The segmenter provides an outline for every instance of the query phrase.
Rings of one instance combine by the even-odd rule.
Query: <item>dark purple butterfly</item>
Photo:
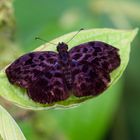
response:
[[[50,51],[42,51],[32,52],[24,55],[19,58],[14,62],[6,69],[6,73],[10,83],[15,84],[21,87],[26,89],[29,97],[36,102],[43,103],[43,104],[47,103],[51,103],[64,100],[68,98],[72,94],[77,97],[90,96],[94,96],[99,94],[103,92],[107,88],[110,81],[110,73],[120,65],[120,57],[118,53],[118,49],[110,45],[100,41],[91,41],[74,47],[68,51],[68,45],[62,42],[57,45],[57,49],[58,53]]]

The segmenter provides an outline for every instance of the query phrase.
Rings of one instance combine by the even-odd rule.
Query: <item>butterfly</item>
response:
[[[119,49],[112,46],[104,42],[98,41],[91,41],[76,46],[72,48],[68,51],[68,47],[67,43],[59,42],[56,48],[58,52],[48,51],[41,51],[31,52],[24,55],[15,60],[11,65],[7,67],[6,72],[9,82],[27,90],[27,94],[33,101],[44,104],[49,104],[65,100],[72,95],[79,97],[90,96],[94,96],[98,95],[107,89],[110,82],[110,73],[114,70],[120,66],[121,58],[120,60]]]

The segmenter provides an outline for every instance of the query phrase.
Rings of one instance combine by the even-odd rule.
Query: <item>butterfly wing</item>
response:
[[[49,51],[45,51],[43,52],[33,52],[26,54],[22,56],[14,62],[6,69],[6,73],[9,80],[12,84],[15,84],[23,88],[27,89],[28,94],[34,101],[42,103],[51,103],[57,101],[64,100],[68,97],[67,90],[63,81],[63,75],[60,67],[58,64],[58,54],[54,52]]]
[[[96,95],[102,92],[108,87],[108,83],[110,82],[110,73],[120,65],[120,57],[118,53],[118,49],[110,45],[103,42],[97,41],[92,41],[94,42],[90,42],[82,44],[72,48],[69,52],[70,58],[72,62],[71,67],[72,67],[73,83],[74,92],[75,96],[81,97],[82,96]]]

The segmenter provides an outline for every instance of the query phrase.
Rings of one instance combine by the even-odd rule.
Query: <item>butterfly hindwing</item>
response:
[[[72,71],[74,91],[75,96],[82,97],[80,96],[96,95],[102,92],[108,87],[108,83],[110,82],[110,73],[120,65],[120,58],[118,53],[118,49],[110,45],[103,42],[98,41],[94,41],[92,42],[84,43],[72,48],[69,52],[70,58],[72,61]]]
[[[35,101],[42,103],[51,103],[64,100],[68,98],[69,96],[66,85],[65,85],[62,76],[63,78],[63,75],[61,71],[62,70],[59,70],[55,68],[54,72],[50,71],[50,73],[48,72],[44,72],[44,74],[39,77],[28,89],[27,91],[29,96],[30,97]],[[52,76],[48,78],[48,74]]]

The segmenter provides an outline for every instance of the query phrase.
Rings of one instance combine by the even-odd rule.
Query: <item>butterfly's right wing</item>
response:
[[[120,65],[120,57],[118,53],[118,49],[106,43],[99,41],[91,41],[93,42],[89,42],[73,47],[69,52],[70,58],[72,62],[72,70],[73,82],[74,94],[79,97],[93,95],[97,95],[101,93],[107,88],[110,81],[110,73]]]
[[[12,84],[15,84],[23,88],[27,89],[28,94],[31,98],[33,100],[37,102],[44,103],[50,103],[58,101],[65,100],[68,96],[67,90],[63,80],[63,73],[58,63],[58,54],[54,52],[48,51],[40,51],[36,52],[32,52],[24,55],[19,58],[14,62],[6,69],[6,73],[9,80]]]

